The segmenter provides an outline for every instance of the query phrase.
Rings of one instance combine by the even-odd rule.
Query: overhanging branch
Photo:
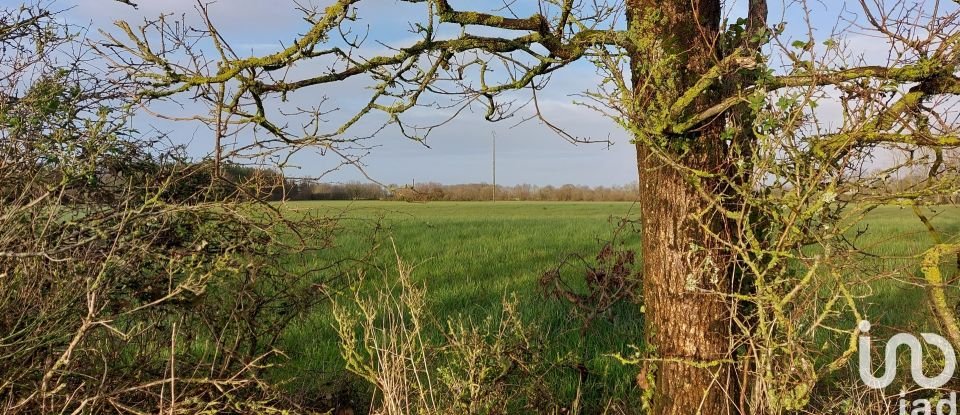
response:
[[[838,152],[858,146],[882,144],[899,144],[929,147],[960,147],[960,135],[954,134],[937,135],[926,133],[914,133],[910,134],[879,132],[846,132],[823,136],[814,140],[814,150],[828,154]]]
[[[767,82],[745,88],[734,96],[727,97],[719,103],[701,112],[683,117],[677,117],[688,107],[686,103],[709,87],[720,71],[723,61],[709,71],[675,103],[671,110],[673,117],[664,127],[664,133],[681,134],[694,130],[715,117],[729,110],[744,100],[740,97],[752,94],[762,88],[763,91],[774,91],[778,89],[838,85],[848,82],[864,79],[889,80],[904,84],[917,83],[895,104],[879,115],[868,127],[871,131],[882,131],[890,128],[902,113],[908,109],[916,106],[923,98],[933,95],[960,95],[960,78],[954,75],[955,67],[947,65],[938,65],[929,61],[922,61],[915,64],[897,67],[866,66],[835,71],[796,75],[786,75],[773,78]]]

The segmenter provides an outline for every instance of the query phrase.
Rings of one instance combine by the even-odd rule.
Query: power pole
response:
[[[496,201],[496,192],[497,188],[496,183],[496,135],[495,131],[492,132],[493,150],[492,158],[493,188],[493,195],[492,200],[494,204]]]

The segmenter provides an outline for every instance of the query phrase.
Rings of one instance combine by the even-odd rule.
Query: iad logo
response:
[[[910,348],[910,365],[911,375],[915,383],[924,388],[934,389],[942,386],[950,380],[956,368],[956,357],[954,349],[946,339],[939,335],[931,333],[920,333],[926,342],[940,349],[945,358],[945,367],[939,375],[931,378],[923,374],[922,362],[923,352],[919,340],[913,335],[905,333],[896,334],[886,343],[883,375],[879,377],[874,377],[870,353],[871,347],[871,339],[869,332],[871,325],[867,320],[859,322],[859,327],[862,334],[859,339],[859,373],[862,380],[867,386],[877,389],[885,388],[891,384],[896,375],[896,352],[900,346],[905,345]]]
[[[870,352],[872,343],[869,334],[871,324],[865,320],[858,323],[861,334],[859,338],[859,374],[863,382],[870,388],[881,389],[890,385],[894,379],[897,371],[896,362],[898,347],[905,345],[910,348],[910,369],[912,378],[917,385],[924,388],[932,389],[939,388],[946,384],[952,377],[956,368],[956,354],[951,344],[942,336],[931,333],[920,333],[925,342],[938,348],[944,354],[944,367],[941,373],[934,377],[924,376],[922,363],[923,351],[919,340],[913,335],[905,333],[897,334],[890,338],[885,347],[883,372],[880,377],[874,376]],[[956,414],[956,392],[951,392],[949,399],[941,399],[936,406],[937,415]],[[913,400],[911,414],[934,414],[931,403],[928,399]],[[907,414],[907,404],[902,393],[899,403],[900,413]]]

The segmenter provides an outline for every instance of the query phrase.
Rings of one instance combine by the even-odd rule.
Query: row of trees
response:
[[[408,185],[383,185],[371,182],[328,183],[316,180],[287,178],[274,169],[225,163],[221,166],[219,179],[215,175],[212,163],[208,162],[186,163],[180,168],[188,173],[162,192],[166,200],[191,201],[200,196],[212,199],[226,200],[239,194],[265,201],[354,200],[395,200],[415,202],[436,201],[479,201],[500,200],[527,201],[635,201],[638,187],[635,182],[621,186],[550,185],[542,186],[527,184],[509,186],[497,185],[495,196],[492,185],[484,183],[454,184],[450,185],[434,182],[419,183]],[[154,169],[162,171],[162,166],[150,166]]]
[[[494,200],[533,201],[635,201],[637,189],[636,183],[619,186],[589,186],[568,184],[560,186],[542,186],[527,184],[508,186],[497,185],[495,196],[492,185],[484,183],[454,184],[450,185],[433,182],[404,186],[392,185],[384,187],[374,183],[351,182],[347,183],[325,183],[309,181],[296,181],[287,179],[285,183],[284,200],[393,200],[416,201],[485,201]]]
[[[312,180],[285,178],[276,170],[227,164],[223,166],[224,181],[217,182],[210,174],[209,166],[202,163],[191,169],[194,173],[177,188],[168,190],[167,195],[174,198],[184,195],[195,195],[199,190],[216,191],[215,197],[223,198],[237,192],[247,192],[267,201],[350,200],[394,200],[414,202],[443,201],[584,201],[631,202],[637,200],[638,184],[634,182],[620,186],[591,186],[567,184],[561,186],[522,184],[510,186],[498,185],[494,194],[493,186],[487,183],[447,184],[428,182],[401,186],[393,184],[386,186],[370,182],[329,183]],[[901,174],[883,176],[877,183],[859,194],[843,195],[845,200],[854,201],[899,194],[922,187],[927,179],[926,171],[908,171]],[[932,204],[960,204],[960,193],[941,192],[930,196]],[[951,169],[958,164],[957,160],[946,158],[943,165]]]

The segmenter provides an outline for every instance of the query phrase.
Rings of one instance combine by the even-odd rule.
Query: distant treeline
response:
[[[213,161],[162,163],[148,160],[133,166],[105,169],[94,179],[104,186],[133,185],[146,191],[158,191],[160,199],[187,203],[237,198],[255,198],[268,201],[343,200],[395,200],[416,202],[437,201],[488,201],[494,198],[494,186],[484,183],[447,185],[433,182],[384,186],[373,183],[350,182],[344,183],[328,183],[313,179],[284,177],[279,171],[267,168],[224,163],[219,167],[219,180]],[[496,189],[496,200],[536,201],[635,201],[639,188],[635,182],[621,186],[579,186],[575,185],[545,186],[526,184],[509,186],[499,185]],[[165,180],[168,174],[175,174],[177,181]]]
[[[370,183],[326,183],[302,180],[296,181],[288,179],[285,183],[285,200],[393,200],[416,201],[485,201],[494,199],[494,190],[492,185],[484,183],[447,185],[433,182],[419,183],[408,185],[392,185],[385,187]],[[497,185],[495,195],[497,200],[538,201],[634,201],[639,191],[636,183],[620,186],[579,186],[573,185],[551,186],[540,186],[528,184],[509,186]]]
[[[416,202],[439,201],[487,201],[495,199],[493,186],[487,183],[457,184],[450,185],[433,182],[383,186],[373,183],[350,182],[344,183],[328,183],[313,179],[298,179],[286,177],[276,170],[227,164],[221,166],[221,177],[226,180],[213,180],[212,169],[208,161],[191,165],[189,177],[182,177],[177,187],[167,189],[163,196],[181,200],[188,200],[201,195],[215,198],[240,193],[272,201],[339,200],[394,200]],[[636,182],[620,186],[582,186],[568,184],[559,186],[542,186],[527,184],[508,186],[500,185],[496,186],[496,200],[533,201],[635,201],[639,190]],[[924,178],[918,174],[911,174],[904,177],[888,178],[884,184],[859,196],[866,197],[913,188]],[[960,203],[960,194],[943,194],[933,198],[938,203]]]

